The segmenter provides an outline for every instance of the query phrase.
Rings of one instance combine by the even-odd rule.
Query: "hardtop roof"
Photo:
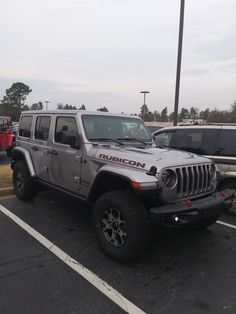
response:
[[[129,118],[141,119],[141,118],[137,116],[133,116],[124,114],[120,114],[108,112],[96,111],[75,110],[33,110],[31,111],[25,111],[20,114],[23,115],[29,115],[34,114],[41,115],[50,114],[77,115],[81,116],[82,115],[94,115],[113,116]]]
[[[162,132],[166,130],[166,131],[182,129],[202,129],[236,129],[236,124],[206,124],[204,125],[197,125],[179,126],[165,127],[156,131],[153,132],[154,134]]]

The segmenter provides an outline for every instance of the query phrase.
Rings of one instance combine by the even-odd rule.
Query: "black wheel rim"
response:
[[[126,223],[121,214],[119,210],[115,208],[110,208],[106,210],[105,210],[101,220],[101,225],[103,234],[106,240],[115,247],[120,247],[124,245],[127,239],[127,234],[128,236]]]
[[[22,191],[24,187],[24,178],[22,173],[18,171],[17,171],[15,175],[15,179],[16,187],[19,192],[23,192]]]

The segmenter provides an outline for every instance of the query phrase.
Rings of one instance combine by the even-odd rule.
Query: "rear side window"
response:
[[[39,116],[41,117],[37,117],[35,131],[35,139],[47,141],[48,140],[50,124],[51,118],[48,116]]]
[[[31,133],[32,117],[33,116],[23,116],[21,119],[19,130],[19,136],[27,138],[30,138]]]
[[[220,134],[219,139],[216,150],[217,155],[221,156],[225,156],[236,157],[236,147],[235,143],[236,139],[236,130],[230,130],[222,129]]]
[[[172,143],[172,147],[179,149],[202,155],[213,155],[215,151],[215,147],[217,139],[219,134],[219,130],[217,129],[180,129],[175,132],[174,138]]]

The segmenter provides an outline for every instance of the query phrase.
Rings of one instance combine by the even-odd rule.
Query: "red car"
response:
[[[14,147],[15,143],[15,135],[12,130],[11,123],[11,118],[6,116],[0,116],[0,151],[6,151],[8,157],[9,156],[11,155],[12,148]]]

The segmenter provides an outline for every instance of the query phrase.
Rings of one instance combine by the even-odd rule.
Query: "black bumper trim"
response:
[[[223,211],[228,210],[233,206],[234,190],[227,189],[222,192],[215,192],[209,196],[200,199],[196,199],[188,201],[181,201],[174,204],[156,207],[150,209],[150,213],[152,222],[158,224],[164,221],[172,221],[173,217],[173,224],[175,224],[174,216],[178,216],[178,223],[189,223],[198,221],[202,219],[215,216],[220,215]]]

